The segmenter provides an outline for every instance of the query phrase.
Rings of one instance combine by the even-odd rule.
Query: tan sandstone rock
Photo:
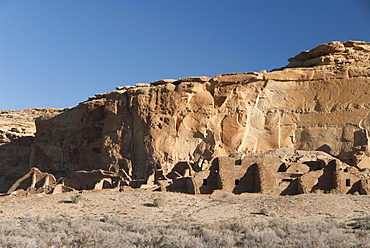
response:
[[[192,164],[199,164],[219,156],[226,156],[231,153],[238,152],[248,153],[261,152],[286,146],[302,150],[321,150],[339,157],[345,161],[352,162],[353,131],[360,130],[360,124],[368,115],[370,108],[369,94],[370,88],[368,73],[370,64],[369,60],[368,43],[356,42],[332,42],[302,53],[291,59],[288,67],[270,72],[227,74],[215,76],[211,79],[204,77],[183,78],[176,81],[164,80],[152,84],[152,87],[131,87],[115,92],[107,93],[104,97],[88,101],[51,119],[37,121],[38,128],[31,165],[60,175],[69,174],[76,170],[97,169],[106,169],[109,164],[116,163],[132,177],[145,179],[155,171],[159,169],[168,174],[178,162],[187,161]],[[325,62],[327,56],[335,58]],[[321,61],[313,63],[317,57]]]
[[[271,71],[224,74],[213,77],[189,77],[176,80],[162,80],[151,83],[134,86],[117,87],[117,91],[101,94],[55,116],[43,117],[36,120],[37,132],[32,147],[29,165],[54,174],[58,177],[63,176],[70,177],[76,170],[108,170],[113,163],[133,180],[145,180],[159,173],[163,174],[162,182],[167,182],[165,176],[170,173],[179,185],[193,185],[193,192],[199,191],[203,181],[194,177],[190,168],[187,172],[174,170],[179,163],[187,162],[196,173],[203,173],[206,178],[214,158],[226,156],[233,153],[251,154],[286,147],[307,151],[322,151],[352,165],[367,166],[358,163],[361,153],[366,148],[356,149],[354,133],[361,130],[370,131],[369,119],[370,107],[370,56],[369,43],[353,41],[343,43],[337,42],[327,43],[293,57],[287,67]],[[274,181],[281,180],[264,167],[258,166],[254,169],[259,171],[261,178],[271,178],[258,185],[262,191],[273,193]],[[309,173],[296,164],[291,166],[290,170],[297,170],[305,175]],[[0,134],[0,139],[5,140],[10,137]],[[290,185],[289,180],[281,183]],[[310,185],[310,189],[301,191],[313,191]]]
[[[43,115],[47,120],[60,113],[64,110],[58,109],[29,109],[25,110],[4,110],[0,111],[0,192],[7,192],[13,183],[28,172],[31,168],[30,163],[33,141],[36,130],[35,119]]]

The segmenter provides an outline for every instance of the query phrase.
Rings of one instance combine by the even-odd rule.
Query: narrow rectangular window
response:
[[[235,161],[235,165],[241,165],[242,164],[242,160],[240,159],[236,160]]]
[[[350,179],[346,179],[346,186],[351,186],[351,184]]]

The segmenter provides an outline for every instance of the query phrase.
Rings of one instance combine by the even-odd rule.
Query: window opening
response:
[[[350,179],[346,179],[346,186],[351,186],[351,184]]]
[[[285,163],[282,163],[279,168],[277,172],[286,172],[287,171],[287,167]]]

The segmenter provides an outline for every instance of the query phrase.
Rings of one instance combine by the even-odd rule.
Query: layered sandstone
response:
[[[269,72],[264,71],[256,72],[218,75],[212,78],[204,77],[189,77],[176,80],[162,80],[146,84],[142,83],[135,86],[117,87],[116,91],[98,95],[52,118],[41,118],[36,121],[37,131],[30,165],[60,176],[67,176],[77,170],[107,169],[113,164],[126,171],[132,178],[146,179],[155,171],[161,170],[166,175],[178,162],[187,161],[195,168],[205,168],[213,158],[237,152],[246,153],[262,152],[286,146],[302,150],[321,150],[352,164],[354,132],[361,129],[370,129],[370,97],[370,43],[350,41],[345,43],[335,42],[324,44],[291,58],[287,67]]]
[[[370,43],[351,41],[324,44],[289,59],[290,63],[286,67],[269,72],[265,71],[216,75],[212,78],[204,77],[191,77],[156,81],[149,84],[141,83],[134,86],[117,87],[116,91],[97,95],[73,108],[67,109],[61,112],[40,115],[36,122],[36,136],[30,140],[25,153],[18,159],[11,161],[10,156],[18,151],[1,152],[0,156],[8,156],[1,168],[14,168],[13,174],[21,177],[34,167],[59,177],[71,178],[75,171],[109,170],[122,171],[129,180],[141,179],[145,181],[153,176],[155,172],[168,176],[174,167],[186,163],[197,173],[206,170],[213,159],[234,153],[247,154],[264,152],[286,146],[301,150],[312,151],[317,150],[326,152],[344,162],[354,165],[362,162],[362,167],[367,167],[368,145],[356,146],[353,133],[361,131],[367,134],[370,130],[370,83]],[[3,184],[3,188],[9,187],[15,181]],[[3,170],[1,176],[8,173]]]
[[[0,192],[6,192],[15,181],[30,170],[30,160],[32,152],[32,146],[36,130],[35,119],[41,116],[49,116],[61,113],[62,109],[28,109],[26,110],[6,110],[0,111]]]

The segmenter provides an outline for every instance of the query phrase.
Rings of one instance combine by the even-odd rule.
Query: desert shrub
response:
[[[81,199],[81,197],[82,199],[81,194],[78,194],[70,196],[72,204],[73,203],[78,203]]]
[[[366,230],[370,230],[370,216],[366,216],[366,217],[355,220],[355,222],[349,225],[351,226],[355,229]]]
[[[155,198],[153,201],[153,206],[156,207],[160,207],[164,205],[164,199],[162,198]]]
[[[267,208],[263,208],[259,210],[261,211],[259,213],[263,215],[268,216],[269,214],[269,210]]]
[[[358,220],[350,227],[331,221],[307,223],[294,223],[278,220],[267,222],[251,223],[241,220],[203,224],[187,222],[175,222],[158,224],[139,222],[126,222],[119,217],[112,215],[107,215],[102,218],[98,218],[94,216],[89,216],[74,219],[62,217],[46,218],[29,218],[17,220],[0,220],[0,247],[125,247],[259,247],[368,247],[370,240],[370,217]]]

